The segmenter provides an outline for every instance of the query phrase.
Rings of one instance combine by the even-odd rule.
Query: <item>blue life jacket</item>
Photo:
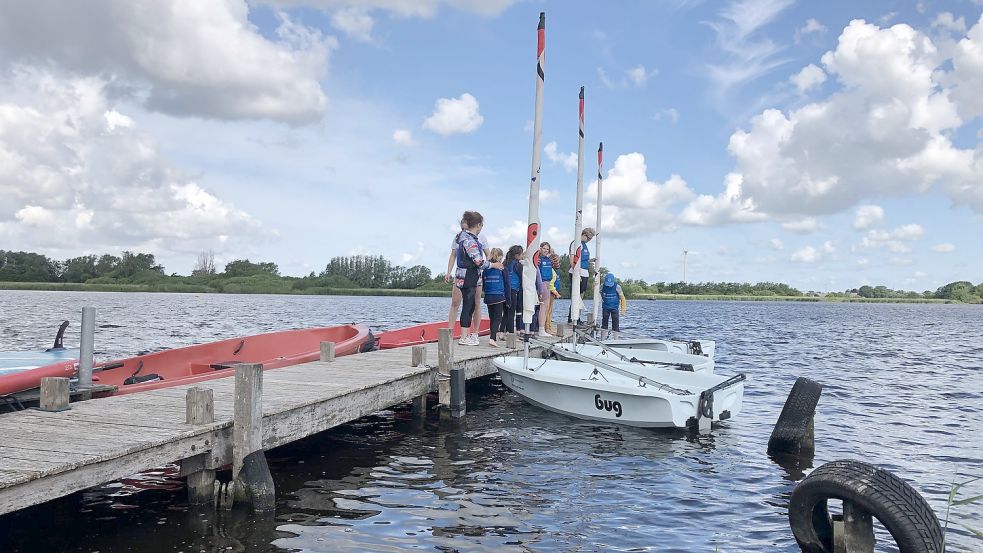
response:
[[[521,290],[522,286],[520,274],[516,269],[518,262],[517,260],[511,260],[507,268],[509,280],[510,285],[513,290]]]
[[[602,305],[603,309],[608,310],[617,310],[620,306],[620,297],[617,290],[617,284],[613,275],[609,273],[610,274],[605,275],[604,284],[601,289]]]
[[[484,293],[487,298],[493,297],[497,298],[500,297],[504,299],[505,293],[505,284],[503,271],[499,269],[488,269],[483,272],[484,286]]]
[[[582,242],[581,251],[580,266],[582,269],[589,270],[590,253],[586,242]]]
[[[543,281],[547,283],[552,279],[553,275],[553,270],[552,263],[551,259],[547,256],[540,254],[540,271]]]

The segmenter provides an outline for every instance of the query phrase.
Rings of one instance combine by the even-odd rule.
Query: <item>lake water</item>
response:
[[[787,522],[787,500],[796,483],[812,467],[780,466],[765,454],[768,438],[794,380],[803,375],[825,384],[816,419],[816,466],[834,459],[862,459],[882,466],[913,483],[943,520],[951,484],[983,475],[983,306],[957,305],[632,301],[622,327],[654,336],[706,337],[717,340],[716,372],[748,374],[743,412],[707,437],[583,422],[537,409],[505,389],[495,377],[469,384],[468,415],[460,425],[413,419],[406,407],[384,412],[267,453],[277,486],[276,515],[260,517],[242,512],[204,515],[187,510],[183,485],[168,467],[0,517],[0,544],[4,551],[164,552],[235,551],[719,551],[798,551]],[[96,351],[107,358],[268,331],[360,321],[379,329],[446,318],[447,298],[326,297],[0,291],[0,350],[47,347],[60,320],[73,320],[65,343],[77,343],[81,307],[91,305],[97,308]],[[983,551],[983,542],[960,525],[983,529],[980,504],[955,507],[949,517],[949,551]],[[983,494],[983,483],[966,488],[966,496]]]

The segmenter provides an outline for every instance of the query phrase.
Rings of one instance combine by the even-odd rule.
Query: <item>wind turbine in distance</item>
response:
[[[683,275],[682,282],[686,284],[686,265],[688,250],[683,250]]]

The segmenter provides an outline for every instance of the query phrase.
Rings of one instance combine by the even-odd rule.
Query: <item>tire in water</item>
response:
[[[810,424],[814,416],[822,390],[822,384],[804,377],[800,377],[796,381],[784,405],[783,409],[769,440],[768,447],[768,453],[798,453],[803,449],[813,449],[812,440],[808,439]]]
[[[832,522],[827,509],[827,500],[833,498],[851,502],[881,522],[894,539],[901,553],[943,553],[943,531],[935,513],[921,495],[907,482],[887,471],[861,461],[841,460],[824,464],[816,469],[796,486],[791,495],[789,505],[789,521],[794,537],[804,553],[833,553],[833,537]]]

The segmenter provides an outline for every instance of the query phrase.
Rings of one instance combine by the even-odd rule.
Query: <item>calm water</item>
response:
[[[788,527],[786,509],[789,493],[810,467],[780,466],[765,454],[768,437],[794,379],[804,375],[825,384],[816,419],[816,466],[834,459],[858,458],[879,464],[912,482],[942,518],[950,484],[983,475],[983,310],[982,306],[632,301],[623,326],[654,335],[716,338],[717,373],[745,372],[749,375],[743,413],[707,438],[582,422],[529,406],[494,379],[469,384],[469,414],[461,425],[414,420],[405,408],[387,411],[268,453],[279,493],[276,515],[262,518],[241,512],[202,516],[186,509],[183,486],[168,467],[0,518],[0,545],[4,551],[194,552],[205,551],[529,551],[798,551]],[[77,343],[81,306],[97,307],[96,350],[106,358],[272,330],[364,321],[379,329],[445,318],[447,299],[24,292],[0,292],[0,350],[46,346],[62,318],[74,321],[66,342]],[[954,509],[948,536],[950,551],[983,551],[983,543],[959,525],[983,529],[979,505]],[[979,482],[966,496],[983,493]]]

